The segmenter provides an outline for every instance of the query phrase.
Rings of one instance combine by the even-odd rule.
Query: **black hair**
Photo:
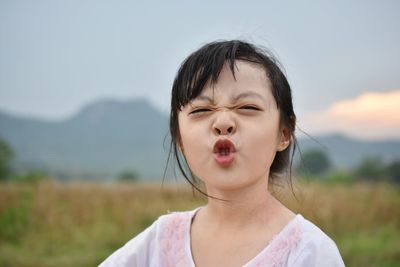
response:
[[[295,134],[296,118],[293,108],[291,90],[290,86],[276,59],[266,50],[249,43],[238,40],[232,40],[228,41],[219,41],[208,43],[187,57],[180,67],[174,80],[172,88],[170,119],[169,124],[171,141],[168,162],[172,153],[175,159],[179,169],[186,180],[198,191],[203,194],[209,196],[197,187],[198,180],[189,167],[185,158],[181,153],[179,149],[180,132],[179,128],[178,115],[182,108],[194,99],[201,94],[207,83],[211,85],[215,84],[223,67],[227,65],[235,78],[235,60],[241,60],[253,63],[261,66],[265,69],[267,77],[270,81],[273,95],[279,110],[280,118],[280,127],[286,127],[290,135],[290,144],[285,150],[277,152],[270,168],[270,182],[275,182],[283,172],[289,170],[289,182],[292,187],[291,171],[296,142]]]

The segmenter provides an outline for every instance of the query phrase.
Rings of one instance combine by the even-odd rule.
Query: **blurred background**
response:
[[[282,64],[292,87],[295,108],[298,118],[297,132],[299,148],[295,158],[295,197],[287,187],[277,188],[276,194],[284,203],[314,222],[335,240],[347,266],[400,266],[400,51],[400,3],[396,1],[246,1],[205,1],[193,3],[178,1],[19,1],[0,0],[0,266],[94,266],[161,215],[170,210],[186,210],[205,204],[205,199],[193,193],[181,177],[174,175],[174,165],[166,166],[169,148],[168,117],[171,86],[176,72],[185,57],[207,42],[225,39],[242,39],[269,48]]]

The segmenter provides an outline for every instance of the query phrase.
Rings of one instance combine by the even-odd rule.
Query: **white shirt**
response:
[[[191,252],[190,239],[190,229],[192,219],[197,210],[182,212],[176,212],[161,216],[149,227],[111,255],[104,262],[100,264],[100,267],[109,267],[113,266],[124,267],[195,267]],[[333,241],[323,232],[319,228],[299,214],[297,214],[269,243],[259,254],[244,265],[244,267],[269,266],[290,266],[303,267],[324,266],[322,267],[345,266],[337,247]]]

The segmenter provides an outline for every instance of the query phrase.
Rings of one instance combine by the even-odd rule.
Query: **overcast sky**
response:
[[[136,97],[146,98],[155,106],[166,112],[168,111],[170,90],[175,73],[184,58],[204,43],[218,39],[241,38],[270,48],[277,56],[284,66],[293,90],[295,108],[301,121],[312,130],[317,120],[309,119],[317,114],[325,114],[341,103],[359,101],[366,93],[381,93],[380,97],[397,92],[400,88],[400,1],[278,1],[196,1],[145,1],[71,1],[38,1],[0,0],[0,110],[47,119],[59,119],[73,115],[84,105],[103,98],[130,99]],[[395,117],[391,126],[388,137],[400,138],[400,118]],[[400,114],[400,108],[391,107]]]

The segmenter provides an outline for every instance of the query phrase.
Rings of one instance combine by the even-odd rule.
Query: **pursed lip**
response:
[[[225,167],[229,166],[234,160],[235,158],[235,154],[236,150],[235,146],[231,140],[227,139],[219,139],[214,145],[213,151],[215,160],[220,166]]]
[[[236,150],[235,146],[232,141],[231,141],[228,139],[220,139],[216,141],[213,148],[213,153],[220,153],[221,150],[228,150],[229,148],[229,152],[232,153],[236,152]]]

